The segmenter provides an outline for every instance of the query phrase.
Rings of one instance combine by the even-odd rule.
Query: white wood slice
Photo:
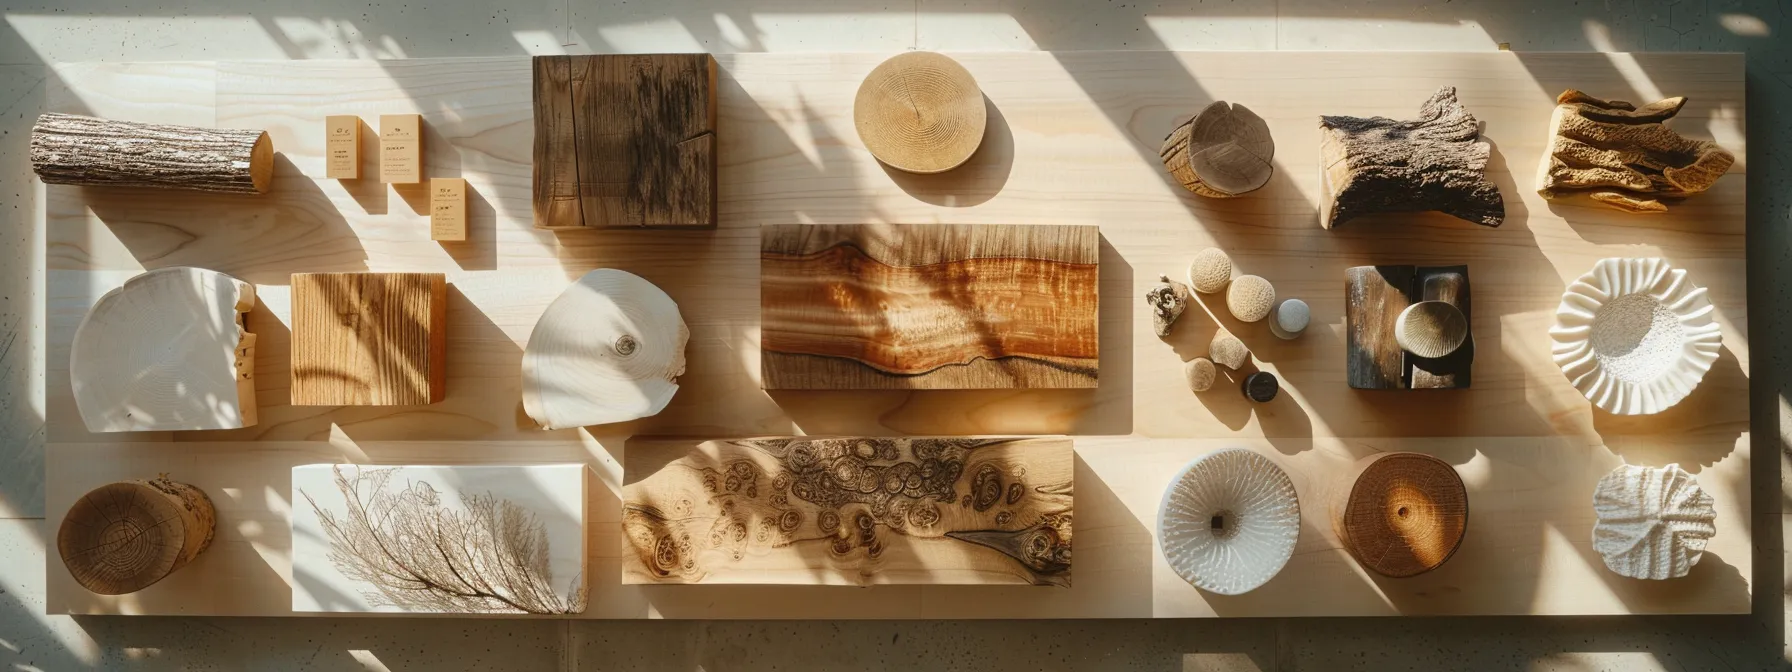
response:
[[[245,314],[256,304],[255,286],[229,275],[200,268],[174,267],[149,271],[133,278],[98,299],[76,330],[68,359],[75,401],[88,431],[101,432],[233,429],[251,426],[257,422],[254,371],[255,335],[245,330]]]
[[[1626,463],[1599,480],[1595,490],[1593,505],[1598,518],[1593,530],[1593,546],[1613,572],[1631,578],[1660,580],[1687,576],[1700,559],[1710,539],[1717,531],[1717,511],[1713,498],[1700,487],[1696,478],[1674,463],[1660,469]]]
[[[345,612],[578,614],[586,605],[585,501],[588,469],[582,464],[519,466],[377,466],[346,464],[315,464],[291,469],[293,612]]]
[[[677,306],[665,292],[643,278],[625,271],[599,268],[584,275],[550,304],[531,332],[522,363],[523,404],[528,415],[546,430],[621,422],[654,415],[665,408],[679,388],[675,379],[686,371],[685,347],[690,334]]]

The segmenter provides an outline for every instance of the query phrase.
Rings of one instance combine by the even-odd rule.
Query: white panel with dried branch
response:
[[[256,424],[256,401],[253,374],[255,335],[245,331],[245,314],[255,305],[255,286],[226,274],[194,267],[174,267],[147,271],[100,297],[77,329],[71,347],[69,369],[76,405],[89,432],[236,429]]]
[[[585,502],[589,470],[581,464],[520,466],[419,466],[309,465],[292,468],[292,610],[303,612],[498,613],[569,614],[585,610]]]
[[[621,270],[597,269],[586,274],[556,298],[538,320],[525,348],[522,366],[522,395],[526,413],[546,430],[620,422],[651,416],[663,410],[679,389],[675,379],[684,373],[688,329],[675,302],[661,289],[639,276]]]
[[[1596,487],[1593,504],[1597,518],[1593,531],[1593,545],[1613,572],[1632,578],[1660,580],[1685,576],[1699,561],[1709,538],[1716,534],[1714,499],[1698,485],[1695,477],[1673,464],[1659,469],[1627,464],[1619,467],[1602,478]]]

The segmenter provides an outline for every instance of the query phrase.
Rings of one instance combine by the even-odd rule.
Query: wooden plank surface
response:
[[[760,284],[763,376],[765,389],[903,389],[1086,388],[1098,385],[1098,228],[1090,226],[965,225],[769,225],[761,231]]]
[[[292,386],[290,398],[292,405],[325,406],[343,405],[410,406],[429,404],[441,398],[445,384],[446,344],[446,279],[442,273],[299,273],[292,275]]]
[[[556,56],[534,57],[535,189],[533,197],[536,226],[542,229],[712,227],[716,225],[716,65],[712,55],[701,53]]]
[[[768,437],[712,441],[642,438],[629,440],[622,493],[623,584],[722,584],[881,585],[890,584],[1071,585],[1073,443],[1067,438],[986,438]]]
[[[527,58],[280,63],[58,64],[46,100],[53,110],[153,122],[266,128],[279,152],[274,187],[263,197],[166,194],[48,187],[47,394],[51,515],[59,516],[86,481],[57,476],[77,467],[176,476],[205,457],[273,460],[272,470],[245,462],[237,479],[247,499],[274,498],[290,464],[279,446],[306,446],[312,461],[441,463],[453,456],[398,457],[391,451],[318,458],[329,442],[394,446],[400,456],[459,445],[461,462],[615,461],[599,449],[568,457],[535,446],[617,446],[628,435],[1078,435],[1077,585],[1068,590],[901,586],[870,588],[888,600],[842,600],[828,587],[595,587],[589,616],[702,618],[765,616],[768,602],[814,618],[1743,611],[1750,576],[1747,508],[1720,508],[1715,582],[1618,583],[1581,544],[1591,537],[1588,501],[1594,481],[1620,459],[1650,464],[1677,462],[1699,475],[1723,507],[1746,505],[1749,365],[1744,259],[1745,158],[1709,191],[1661,216],[1641,218],[1574,202],[1546,202],[1530,190],[1555,95],[1572,86],[1603,97],[1656,99],[1643,88],[1692,99],[1672,126],[1746,156],[1742,56],[1732,54],[1302,53],[990,53],[957,55],[991,100],[990,135],[968,164],[941,177],[883,171],[856,139],[850,101],[861,79],[887,54],[719,56],[718,228],[704,231],[592,231],[559,234],[534,229],[531,64]],[[1101,225],[1101,387],[1090,390],[903,391],[762,391],[758,275],[760,228],[767,224],[935,223]],[[1200,594],[1158,564],[1149,540],[1161,481],[1208,445],[1254,447],[1286,463],[1295,479],[1322,478],[1337,451],[1415,449],[1463,467],[1476,514],[1470,545],[1424,583],[1384,585],[1365,580],[1320,529],[1279,580],[1295,588],[1222,599]],[[253,428],[203,433],[87,434],[73,406],[66,366],[70,341],[87,305],[141,269],[185,264],[214,268],[259,284],[249,330],[256,334],[260,422]],[[661,286],[677,301],[692,332],[678,397],[657,417],[592,431],[537,429],[519,410],[521,349],[541,312],[572,280],[597,267],[621,267]],[[1550,361],[1548,326],[1566,284],[1606,256],[1665,256],[1710,290],[1726,348],[1700,388],[1660,416],[1622,418],[1596,413]],[[430,407],[297,407],[283,404],[291,388],[290,273],[347,270],[442,272],[450,277],[447,395]],[[1362,220],[1337,231],[1318,228],[1317,117],[1322,114],[1410,116],[1412,102],[1449,83],[1495,145],[1489,177],[1503,189],[1506,223],[1494,230],[1430,214]],[[1469,264],[1477,293],[1473,388],[1394,395],[1352,391],[1345,382],[1342,292],[1344,269],[1365,264]],[[430,175],[469,180],[469,241],[443,246],[427,239],[427,193],[368,182],[325,180],[324,114],[423,113]],[[1180,118],[1216,99],[1244,103],[1265,119],[1277,141],[1276,171],[1268,186],[1234,200],[1192,196],[1165,173],[1155,151]],[[1236,322],[1211,297],[1197,296],[1169,341],[1158,340],[1141,299],[1160,273],[1180,275],[1194,253],[1222,246],[1240,269],[1270,279],[1282,296],[1306,299],[1313,326],[1298,341]],[[83,612],[284,613],[288,593],[267,537],[284,534],[284,503],[257,503],[257,540],[210,567],[223,583],[185,598],[92,601],[51,576],[53,605]],[[1242,337],[1284,387],[1276,402],[1253,406],[1227,388],[1199,396],[1187,391],[1180,360],[1200,355],[1221,325]],[[235,581],[280,581],[275,599],[227,592]],[[595,539],[615,556],[617,528]],[[117,449],[63,445],[127,441]]]
[[[973,618],[1089,618],[1532,614],[1747,613],[1752,570],[1746,434],[1726,458],[1697,467],[1699,483],[1713,495],[1718,511],[1717,532],[1691,576],[1672,581],[1636,581],[1607,572],[1592,545],[1592,493],[1598,478],[1622,462],[1688,461],[1675,436],[1603,447],[1566,438],[1394,439],[1149,439],[1137,437],[1077,437],[1074,581],[1068,589],[1014,585],[747,586],[631,585],[621,583],[626,553],[621,539],[623,465],[632,459],[621,436],[554,441],[373,442],[340,437],[330,442],[213,442],[56,445],[48,471],[47,529],[56,529],[72,501],[94,487],[142,473],[164,472],[208,491],[218,510],[217,539],[194,563],[142,592],[112,598],[82,591],[52,554],[47,566],[49,612],[83,614],[290,615],[291,540],[286,521],[294,505],[287,472],[294,465],[336,462],[375,464],[490,464],[495,458],[511,464],[587,463],[603,483],[588,500],[587,537],[590,605],[580,618],[804,618],[808,619]],[[1188,461],[1217,449],[1253,449],[1282,465],[1295,485],[1304,513],[1300,538],[1287,568],[1258,590],[1238,597],[1202,593],[1174,573],[1155,545],[1156,516],[1164,487]],[[1460,471],[1471,500],[1468,533],[1457,555],[1433,573],[1393,581],[1367,573],[1343,550],[1322,512],[1332,489],[1358,457],[1403,449],[1437,455]]]

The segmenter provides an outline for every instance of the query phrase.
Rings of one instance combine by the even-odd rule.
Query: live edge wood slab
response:
[[[544,229],[713,227],[716,223],[716,77],[714,57],[703,53],[534,57],[534,203],[536,227]]]
[[[718,56],[718,226],[713,230],[556,235],[533,228],[533,63],[528,59],[54,64],[44,91],[50,110],[194,126],[266,129],[284,157],[265,197],[46,187],[47,530],[81,494],[107,483],[166,472],[216,495],[219,540],[192,565],[126,600],[93,597],[55,566],[47,573],[53,613],[290,614],[287,476],[293,464],[592,464],[605,484],[591,497],[591,618],[970,618],[1747,612],[1751,577],[1749,367],[1744,216],[1748,166],[1742,56],[1734,54],[1315,53],[954,53],[1004,117],[1005,133],[947,176],[891,175],[859,143],[850,112],[858,82],[890,54],[750,54]],[[710,439],[794,434],[980,436],[1069,434],[1077,450],[1074,584],[1067,589],[1026,586],[622,586],[619,520],[626,436],[665,435]],[[1100,387],[1080,390],[762,391],[759,267],[764,225],[878,223],[1100,225]],[[1285,466],[1306,504],[1359,456],[1401,449],[1435,455],[1460,470],[1473,505],[1465,545],[1440,569],[1411,579],[1371,581],[1319,522],[1305,528],[1289,568],[1259,590],[1229,599],[1201,594],[1162,563],[1152,536],[1163,485],[1188,460],[1224,447],[1250,447]],[[74,406],[66,365],[72,333],[95,298],[146,268],[206,266],[258,285],[247,328],[256,335],[257,426],[207,432],[87,433]],[[1665,255],[1709,288],[1726,349],[1697,391],[1668,413],[1638,419],[1598,415],[1551,362],[1548,331],[1563,289],[1601,257]],[[520,413],[522,350],[541,314],[571,282],[596,267],[627,270],[666,290],[692,332],[679,394],[659,415],[615,426],[544,431]],[[290,407],[292,272],[443,272],[449,280],[447,397],[430,407]],[[1341,113],[1405,118],[1441,85],[1453,85],[1496,147],[1487,174],[1506,196],[1507,222],[1489,229],[1432,213],[1385,216],[1326,231],[1317,226],[1318,116]],[[1650,218],[1544,200],[1531,189],[1556,95],[1569,87],[1637,101],[1632,63],[1660,90],[1689,98],[1674,128],[1732,150],[1739,162],[1707,192]],[[1347,387],[1342,279],[1347,268],[1377,261],[1472,267],[1478,352],[1473,388],[1436,393],[1367,393]],[[1683,465],[1718,502],[1718,532],[1692,576],[1669,582],[1635,582],[1611,575],[1591,546],[1593,485],[1620,462]],[[325,179],[324,114],[424,114],[432,173],[468,179],[471,240],[453,247],[431,242],[419,203],[374,183]],[[1261,189],[1224,202],[1195,197],[1166,174],[1156,152],[1167,128],[1216,99],[1247,104],[1278,138],[1274,178]],[[1163,273],[1179,278],[1195,251],[1212,246],[1311,306],[1311,327],[1292,342],[1232,321],[1209,294],[1192,299],[1169,344],[1154,335],[1144,295]],[[1217,322],[1245,339],[1257,365],[1283,382],[1276,400],[1255,406],[1227,387],[1193,395],[1172,346],[1203,354]]]
[[[762,229],[760,268],[763,368],[765,389],[875,389],[1084,388],[1098,385],[1098,228],[1090,226],[963,225],[772,225]]]

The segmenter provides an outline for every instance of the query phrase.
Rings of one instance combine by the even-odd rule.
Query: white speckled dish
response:
[[[1287,474],[1270,459],[1246,449],[1226,449],[1198,458],[1173,478],[1165,492],[1158,515],[1158,535],[1165,559],[1177,574],[1200,589],[1219,594],[1236,595],[1251,591],[1273,578],[1288,562],[1298,539],[1301,519],[1297,494]]]
[[[1608,258],[1600,261],[1565,291],[1551,332],[1554,360],[1566,376],[1595,406],[1615,414],[1632,415],[1657,413],[1674,405],[1690,394],[1713,364],[1722,346],[1721,334],[1705,289],[1687,281],[1685,272],[1658,258]]]

